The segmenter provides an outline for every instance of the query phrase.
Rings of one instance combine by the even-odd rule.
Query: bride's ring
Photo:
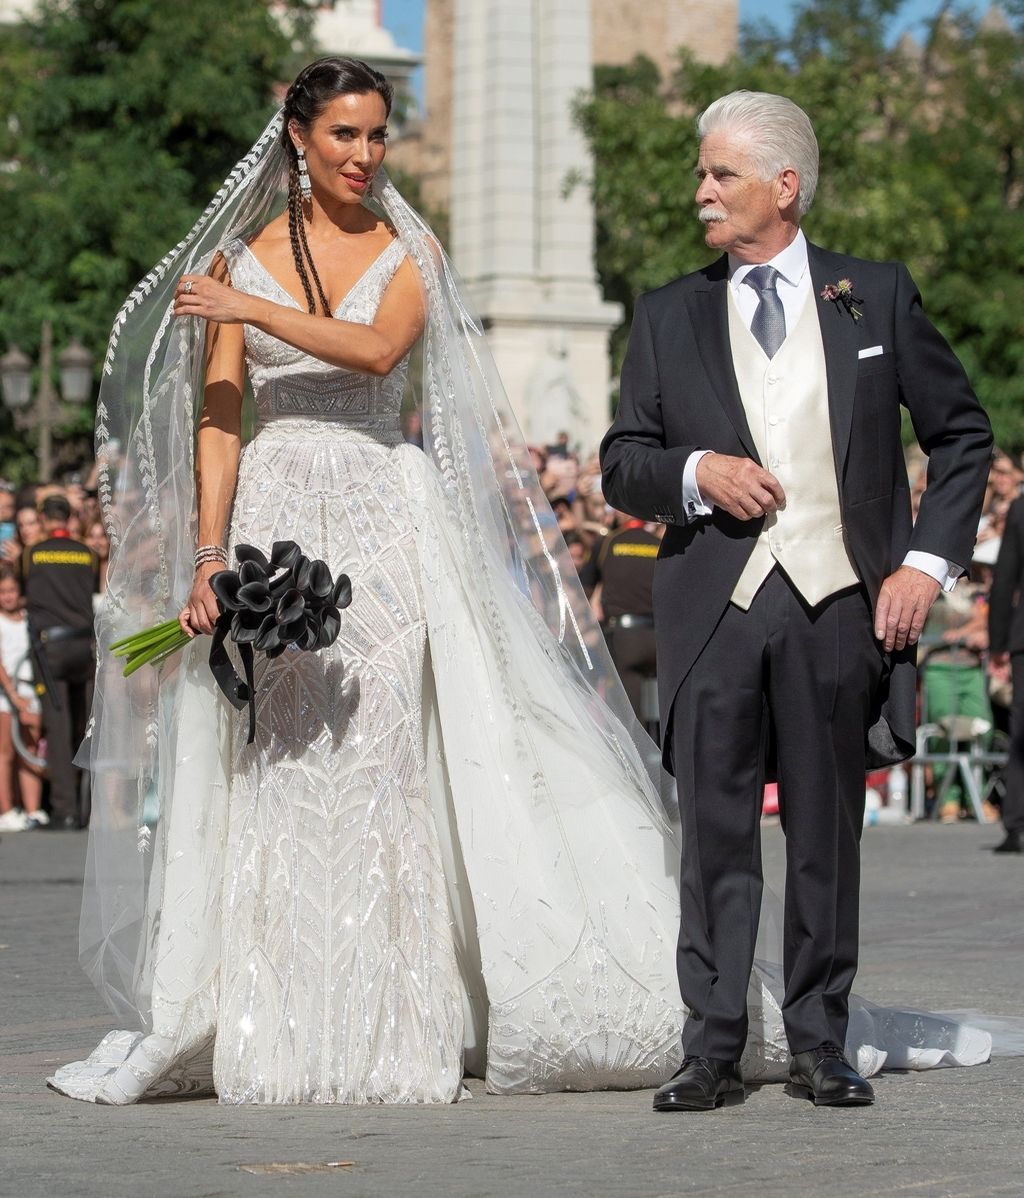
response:
[[[193,284],[192,280],[185,280],[183,288],[185,294],[192,294],[193,290]]]

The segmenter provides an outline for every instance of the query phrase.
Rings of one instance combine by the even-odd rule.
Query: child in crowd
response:
[[[21,743],[31,754],[38,754],[41,725],[40,705],[36,695],[28,659],[29,643],[27,624],[17,572],[9,563],[0,563],[0,831],[18,831],[38,828],[49,822],[42,808],[42,778],[39,769],[25,760],[15,749],[14,724],[16,720]],[[21,809],[16,805],[20,797]]]

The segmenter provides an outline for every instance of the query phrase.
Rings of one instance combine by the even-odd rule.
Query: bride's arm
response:
[[[218,324],[221,329],[240,328],[243,323],[251,325],[332,366],[383,376],[390,372],[422,334],[425,318],[424,301],[416,269],[408,260],[402,264],[385,293],[372,324],[366,325],[307,313],[234,289],[210,276],[186,275],[179,284],[173,313],[180,316],[197,316]],[[186,281],[193,285],[190,294],[183,291]]]
[[[197,463],[198,545],[226,546],[228,525],[236,486],[241,443],[241,413],[244,382],[244,342],[242,324],[215,324],[209,329],[204,400],[197,440]],[[219,612],[217,601],[209,585],[209,577],[226,566],[218,562],[208,562],[198,567],[189,601],[179,617],[183,629],[191,635],[196,632],[211,633]],[[214,275],[220,279],[228,276],[222,259],[214,266]]]

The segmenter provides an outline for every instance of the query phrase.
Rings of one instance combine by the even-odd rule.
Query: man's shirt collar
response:
[[[794,287],[798,286],[808,268],[808,255],[807,242],[802,230],[798,230],[793,242],[767,263],[775,268],[785,282]],[[742,263],[731,254],[728,259],[730,284],[738,289],[747,273],[760,264],[752,263]]]

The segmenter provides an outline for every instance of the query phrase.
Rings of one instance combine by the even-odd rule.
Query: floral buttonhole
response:
[[[861,305],[865,302],[854,294],[854,284],[851,278],[841,278],[835,283],[828,283],[819,294],[822,299],[844,309],[856,321],[862,317],[862,310],[856,306]]]

